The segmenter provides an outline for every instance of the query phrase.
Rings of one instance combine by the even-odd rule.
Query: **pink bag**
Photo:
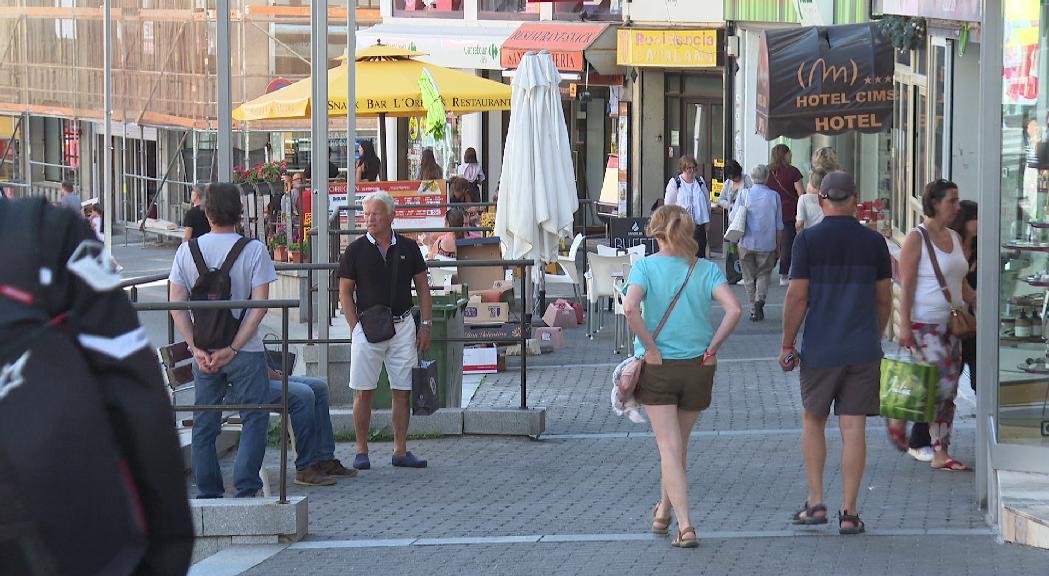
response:
[[[580,325],[584,324],[584,318],[583,307],[580,303],[563,299],[557,299],[554,304],[561,306],[562,305],[571,307],[574,310],[576,318],[576,323]]]
[[[630,356],[618,365],[613,373],[619,372],[619,377],[617,383],[620,401],[624,402],[635,394],[642,367],[645,359]],[[697,258],[692,264],[684,281],[672,300],[652,336],[654,341],[669,318],[671,312],[687,284],[698,261]]]

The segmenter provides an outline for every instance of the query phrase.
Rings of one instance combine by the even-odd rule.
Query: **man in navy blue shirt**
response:
[[[804,507],[793,516],[794,524],[825,524],[828,520],[823,498],[823,471],[826,458],[825,427],[832,403],[839,420],[843,443],[842,453],[843,501],[838,517],[840,534],[855,534],[865,531],[856,503],[866,461],[865,417],[879,415],[881,338],[891,313],[891,264],[884,237],[858,223],[853,215],[857,196],[852,176],[840,170],[826,175],[819,189],[826,217],[820,224],[803,230],[794,241],[789,286],[785,302],[781,366],[787,372],[800,365],[801,396],[804,407],[802,445],[808,476],[808,497]],[[800,353],[795,347],[796,336],[803,322],[806,328]]]

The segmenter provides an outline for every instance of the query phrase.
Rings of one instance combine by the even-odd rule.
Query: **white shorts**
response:
[[[416,327],[413,316],[409,314],[404,320],[395,324],[395,336],[386,342],[372,343],[367,340],[359,321],[352,332],[350,376],[350,388],[356,390],[376,390],[382,366],[385,362],[392,390],[412,391],[412,370],[418,363],[416,343]]]

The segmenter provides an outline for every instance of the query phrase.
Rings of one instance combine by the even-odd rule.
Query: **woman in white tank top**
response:
[[[936,469],[956,471],[969,470],[967,466],[951,458],[948,451],[950,443],[958,384],[961,368],[961,341],[949,333],[947,325],[952,308],[975,303],[975,293],[964,280],[969,268],[960,239],[948,226],[955,220],[959,211],[959,195],[957,185],[949,181],[941,179],[928,183],[923,194],[922,202],[925,219],[923,225],[909,233],[901,250],[899,271],[901,288],[899,345],[918,351],[925,361],[937,367],[939,375],[935,421],[928,424],[932,445],[931,466]],[[901,451],[908,448],[905,421],[889,420],[889,436]],[[949,303],[937,279],[923,233],[928,236],[952,299]]]

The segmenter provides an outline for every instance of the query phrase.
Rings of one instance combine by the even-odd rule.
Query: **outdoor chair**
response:
[[[588,315],[587,334],[591,339],[604,323],[595,319],[595,312],[601,308],[599,304],[602,297],[613,301],[616,292],[613,276],[618,275],[624,278],[629,273],[630,255],[604,256],[596,254],[588,254],[589,268],[585,276],[586,280],[588,308]]]
[[[571,285],[576,302],[582,300],[580,291],[581,287],[581,281],[576,261],[578,250],[586,238],[581,234],[577,234],[574,239],[570,247],[568,256],[558,256],[557,262],[565,274],[556,274],[544,273],[545,282],[548,286],[554,284]]]

